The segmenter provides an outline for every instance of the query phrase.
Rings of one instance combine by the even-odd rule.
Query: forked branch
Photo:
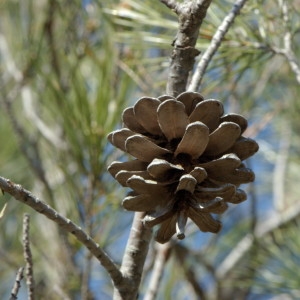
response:
[[[111,259],[93,239],[87,233],[74,223],[70,220],[66,218],[61,215],[51,207],[43,202],[33,195],[27,190],[20,185],[14,183],[7,179],[0,176],[0,189],[14,197],[17,200],[29,206],[36,211],[44,215],[48,218],[52,220],[57,224],[64,230],[70,233],[87,248],[94,257],[99,261],[109,274],[116,287],[118,287],[123,278],[122,274],[118,268]]]

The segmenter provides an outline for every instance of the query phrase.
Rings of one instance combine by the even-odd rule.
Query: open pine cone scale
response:
[[[247,119],[237,114],[224,114],[222,102],[213,99],[205,100],[200,94],[192,92],[184,92],[176,98],[164,95],[157,98],[144,97],[138,100],[133,107],[125,109],[122,116],[124,128],[115,131],[108,135],[109,141],[117,148],[135,157],[133,161],[121,162],[113,162],[108,169],[112,176],[122,185],[128,187],[133,191],[122,201],[125,209],[133,211],[146,211],[145,225],[152,227],[161,224],[155,235],[156,240],[161,243],[167,242],[176,232],[179,239],[185,238],[184,230],[188,219],[192,220],[202,231],[217,232],[221,229],[221,223],[213,218],[211,214],[221,214],[228,208],[227,202],[238,203],[246,200],[246,193],[237,187],[241,184],[254,181],[254,173],[249,169],[245,167],[242,161],[257,152],[258,146],[256,142],[241,135],[247,129]]]

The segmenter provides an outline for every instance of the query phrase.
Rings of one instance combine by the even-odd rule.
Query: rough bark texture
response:
[[[26,276],[27,289],[28,295],[28,299],[30,300],[34,300],[35,298],[34,293],[35,295],[35,283],[33,273],[33,262],[31,250],[30,245],[29,229],[30,227],[30,216],[27,214],[25,214],[23,220],[23,247],[24,257],[26,264],[26,270],[25,268]]]
[[[195,49],[196,42],[199,34],[199,30],[203,20],[205,18],[207,10],[212,0],[203,0],[201,1],[185,1],[181,4],[172,4],[163,1],[167,6],[172,7],[178,16],[179,26],[177,34],[173,44],[174,48],[171,57],[170,69],[167,87],[167,95],[176,96],[185,91],[190,71],[192,70],[195,62],[195,57],[200,54],[199,50]]]
[[[144,266],[144,263],[147,255],[152,234],[151,233],[151,229],[147,228],[143,225],[142,220],[144,216],[144,213],[135,213],[135,214],[130,234],[123,259],[121,267],[121,271],[123,275],[123,279],[121,284],[115,289],[114,294],[114,299],[117,300],[129,300],[136,299],[137,297],[139,287]]]

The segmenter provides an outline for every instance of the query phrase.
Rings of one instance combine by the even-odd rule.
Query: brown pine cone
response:
[[[188,217],[199,227],[201,231],[217,233],[221,228],[221,223],[213,218],[211,214],[221,214],[228,208],[227,202],[236,204],[245,200],[247,196],[244,191],[238,188],[240,184],[252,182],[255,177],[253,172],[244,166],[242,161],[253,155],[258,149],[258,145],[254,140],[241,136],[247,127],[247,120],[239,114],[230,114],[224,115],[223,105],[220,101],[211,99],[205,100],[199,93],[189,92],[184,92],[176,98],[169,96],[163,96],[156,98],[143,97],[136,102],[134,106],[124,110],[123,115],[124,128],[114,131],[108,135],[108,139],[113,145],[136,158],[135,160],[123,162],[113,162],[108,169],[111,174],[120,184],[133,190],[123,201],[123,206],[126,210],[147,212],[143,222],[148,226],[160,225],[155,237],[158,242],[165,243],[176,233],[179,239],[183,239],[185,227]]]

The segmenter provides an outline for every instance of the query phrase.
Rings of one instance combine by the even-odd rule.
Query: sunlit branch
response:
[[[19,201],[29,206],[36,211],[44,215],[48,218],[52,220],[62,228],[65,231],[70,233],[87,248],[94,257],[99,261],[109,274],[116,287],[119,285],[122,279],[122,275],[120,271],[111,259],[92,238],[91,236],[90,236],[78,226],[70,220],[66,218],[61,215],[51,207],[38,199],[36,196],[32,195],[29,191],[25,189],[20,185],[14,183],[7,179],[0,176],[0,187],[4,192],[9,194]]]
[[[282,51],[280,54],[284,55],[288,61],[290,66],[296,77],[298,84],[300,84],[300,65],[296,58],[294,53],[291,51]]]
[[[292,38],[291,29],[289,25],[290,23],[289,10],[288,6],[287,1],[279,0],[279,5],[281,8],[283,16],[283,19],[285,23],[286,31],[284,37],[284,47],[283,49],[279,49],[275,47],[272,48],[273,52],[283,55],[287,60],[290,66],[296,77],[298,84],[300,84],[300,64],[296,57],[296,56],[292,48]]]
[[[144,297],[144,300],[154,300],[156,299],[159,288],[165,267],[166,263],[167,262],[170,255],[171,250],[172,246],[171,242],[169,242],[165,244],[158,244],[157,247],[157,253],[155,257],[155,261],[149,284],[149,286],[146,293]]]
[[[20,267],[18,271],[16,277],[14,285],[12,289],[10,299],[8,300],[14,300],[18,298],[18,293],[21,286],[21,282],[23,278],[24,268],[25,267]]]
[[[226,277],[229,272],[242,260],[249,251],[254,244],[255,240],[261,239],[268,234],[272,234],[273,231],[299,217],[300,213],[300,205],[294,205],[287,209],[283,212],[277,213],[279,212],[274,213],[271,217],[262,222],[258,224],[254,234],[248,234],[242,238],[227,256],[223,260],[218,266],[216,272],[216,277],[220,280]]]
[[[247,0],[237,0],[229,14],[226,16],[214,35],[209,46],[202,56],[200,60],[192,77],[191,82],[188,88],[189,91],[195,91],[199,90],[203,77],[210,62],[220,46],[222,41],[236,17],[240,12]]]

